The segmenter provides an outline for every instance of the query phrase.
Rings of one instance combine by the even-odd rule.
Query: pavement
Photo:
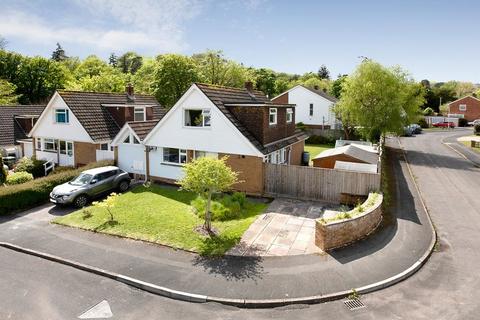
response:
[[[321,319],[411,319],[466,320],[479,318],[480,310],[477,293],[480,286],[480,279],[477,275],[480,262],[480,223],[478,190],[480,174],[480,169],[448,147],[440,143],[442,139],[459,132],[430,132],[413,137],[400,138],[424,200],[436,226],[439,237],[439,245],[426,264],[416,273],[407,279],[393,286],[359,297],[365,307],[353,311],[348,309],[341,300],[312,305],[293,305],[269,309],[242,309],[214,303],[195,304],[170,299],[147,293],[109,279],[41,259],[0,248],[0,287],[9,289],[0,291],[0,319],[75,319],[91,307],[104,300],[108,301],[113,315],[111,319],[294,319],[302,320]],[[409,235],[405,234],[401,237],[406,241]],[[19,221],[18,228],[25,223]],[[395,190],[402,186],[396,185]]]
[[[429,249],[432,239],[432,230],[400,152],[394,151],[391,159],[396,179],[396,198],[401,200],[391,211],[391,219],[385,219],[380,230],[365,240],[345,248],[333,251],[328,255],[304,255],[281,257],[241,257],[229,256],[218,258],[207,258],[186,252],[137,241],[129,240],[51,224],[48,221],[57,215],[67,214],[64,210],[48,205],[28,211],[19,216],[0,218],[0,241],[58,256],[160,286],[193,294],[204,295],[212,298],[262,300],[274,299],[279,300],[301,298],[345,292],[380,282],[400,274],[418,262]]]
[[[292,199],[278,198],[270,203],[264,214],[260,215],[244,233],[238,245],[229,250],[228,254],[240,256],[281,256],[311,254],[321,254],[322,250],[315,245],[315,219],[322,217],[323,213],[328,209],[339,208],[329,203],[314,201],[303,201]]]

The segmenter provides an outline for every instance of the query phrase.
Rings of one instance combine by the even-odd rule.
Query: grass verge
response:
[[[203,236],[194,230],[196,226],[203,225],[203,221],[193,212],[190,202],[197,197],[194,193],[183,191],[171,187],[152,185],[149,187],[139,186],[126,193],[119,196],[112,211],[114,219],[110,220],[107,210],[92,206],[79,210],[65,216],[57,218],[52,222],[59,224],[107,234],[126,237],[160,244],[191,251],[210,256],[223,254],[240,241],[242,235],[259,214],[263,212],[268,206],[264,203],[259,203],[248,200],[247,209],[242,212],[241,216],[233,220],[223,221],[214,221],[213,226],[220,233],[216,236],[210,237]]]

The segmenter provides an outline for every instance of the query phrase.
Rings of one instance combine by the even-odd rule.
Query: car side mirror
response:
[[[89,183],[91,184],[95,184],[98,182],[96,181],[98,180],[94,179]]]

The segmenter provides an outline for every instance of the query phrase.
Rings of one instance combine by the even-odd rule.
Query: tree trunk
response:
[[[211,230],[211,211],[210,213],[211,199],[212,195],[210,191],[208,194],[206,208],[205,217],[205,221],[204,226],[206,230],[210,232]]]

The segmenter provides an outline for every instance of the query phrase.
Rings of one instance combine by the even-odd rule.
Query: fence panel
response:
[[[341,194],[362,195],[368,195],[369,192],[380,190],[380,174],[376,173],[368,173],[310,167],[272,164],[264,163],[265,169],[264,186],[266,195],[277,196],[285,196],[308,200],[321,200],[335,202],[340,201]]]

